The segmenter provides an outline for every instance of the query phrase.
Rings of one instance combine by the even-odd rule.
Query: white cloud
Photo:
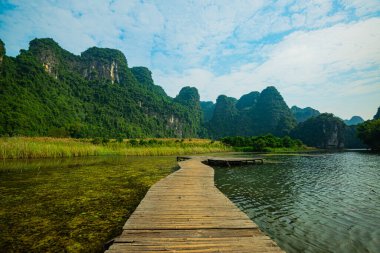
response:
[[[346,9],[352,9],[358,17],[363,16],[372,15],[380,11],[380,5],[378,0],[364,0],[366,1],[360,0],[341,0],[342,4],[344,5]]]
[[[77,54],[92,46],[116,48],[124,52],[130,65],[143,65],[152,69],[157,83],[163,86],[173,97],[183,85],[194,85],[199,88],[202,99],[215,99],[217,95],[222,94],[239,97],[244,93],[254,90],[260,90],[269,85],[276,85],[291,104],[296,103],[301,106],[314,105],[315,107],[334,104],[318,99],[323,97],[332,102],[337,96],[344,105],[344,99],[357,94],[369,100],[365,103],[375,103],[373,96],[379,88],[379,21],[378,14],[380,7],[378,0],[342,0],[338,1],[320,0],[282,0],[278,1],[250,0],[189,1],[185,0],[147,1],[132,0],[86,1],[12,0],[17,9],[0,12],[0,35],[5,42],[8,54],[15,55],[20,48],[26,48],[29,41],[35,37],[52,37],[64,48]],[[343,113],[343,110],[337,109],[336,113]],[[335,107],[330,107],[333,112]]]
[[[181,64],[184,68],[199,66],[207,57],[209,62],[217,57],[221,47],[220,43],[226,40],[231,36],[238,25],[246,20],[251,15],[263,6],[263,1],[229,1],[207,2],[201,1],[197,2],[183,1],[179,4],[175,4],[171,1],[163,1],[156,4],[165,18],[165,29],[160,36],[160,45],[159,52],[153,55],[153,67],[161,65],[163,60],[170,66],[170,61]]]
[[[124,1],[118,0],[110,2],[106,1],[74,1],[74,0],[59,2],[53,4],[49,1],[43,0],[36,1],[13,1],[13,4],[17,6],[15,10],[5,13],[0,17],[6,25],[1,27],[1,33],[6,43],[7,51],[15,55],[20,48],[25,48],[28,42],[35,37],[52,37],[64,48],[77,54],[92,46],[96,46],[116,48],[122,50],[127,56],[129,61],[137,65],[150,65],[150,50],[153,46],[153,41],[154,35],[162,31],[164,19],[154,4],[137,1]]]
[[[346,99],[352,96],[362,97],[363,104],[370,103],[373,107],[378,101],[373,99],[373,94],[380,94],[380,48],[379,44],[380,38],[380,18],[374,18],[361,22],[344,25],[338,25],[325,29],[307,32],[299,32],[291,34],[278,44],[271,46],[267,46],[264,50],[267,59],[262,65],[248,64],[236,69],[232,72],[224,75],[217,76],[205,70],[189,70],[177,75],[168,75],[155,71],[157,82],[169,88],[168,93],[173,96],[179,89],[173,84],[181,84],[185,82],[194,85],[200,89],[202,100],[215,100],[217,95],[222,94],[238,97],[253,90],[260,90],[269,85],[274,85],[280,89],[290,105],[295,103],[301,106],[311,106],[320,107],[322,111],[333,111],[322,104],[330,105],[332,101],[338,101],[342,104],[347,103]],[[353,113],[341,106],[335,113],[348,117]],[[372,100],[364,99],[371,93]],[[370,109],[361,114],[370,115]],[[172,86],[166,86],[169,82]]]

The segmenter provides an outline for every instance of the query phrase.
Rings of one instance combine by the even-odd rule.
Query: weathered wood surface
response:
[[[249,164],[262,164],[264,163],[264,159],[260,157],[245,158],[241,158],[221,157],[208,157],[182,156],[178,156],[176,161],[185,161],[191,159],[199,159],[203,161],[209,165],[224,166],[237,166]]]
[[[124,252],[237,252],[241,253],[264,252],[283,252],[269,237],[263,234],[255,224],[214,186],[214,169],[202,163],[199,158],[179,162],[181,169],[173,173],[152,186],[138,207],[125,224],[121,235],[115,239],[114,244],[105,252],[109,253]]]
[[[261,158],[208,158],[206,162],[210,165],[230,166],[238,166],[246,164],[257,164],[255,163],[263,164],[264,162],[265,161]]]

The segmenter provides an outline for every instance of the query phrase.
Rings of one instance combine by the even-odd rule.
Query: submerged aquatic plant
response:
[[[174,157],[132,157],[108,156],[100,157],[57,159],[16,160],[3,160],[0,164],[0,246],[1,252],[101,252],[105,242],[120,234],[123,224],[139,203],[152,184],[172,172],[176,164]]]

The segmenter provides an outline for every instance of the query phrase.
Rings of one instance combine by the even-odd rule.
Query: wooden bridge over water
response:
[[[260,231],[257,225],[253,222],[214,186],[214,169],[202,163],[202,158],[194,158],[179,162],[180,169],[153,185],[135,211],[124,225],[122,234],[118,237],[107,251],[107,253],[128,252],[191,252],[195,253],[206,252],[234,252],[238,253],[269,252],[284,252],[271,239]]]

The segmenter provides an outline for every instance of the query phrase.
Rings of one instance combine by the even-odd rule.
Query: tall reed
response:
[[[107,155],[154,156],[173,155],[196,154],[214,152],[230,151],[230,148],[219,142],[215,142],[205,139],[189,139],[185,140],[169,139],[139,140],[138,145],[132,145],[127,139],[120,143],[113,141],[103,144],[94,144],[88,139],[55,138],[45,137],[4,137],[0,139],[0,159],[33,158],[47,158],[88,156]]]

